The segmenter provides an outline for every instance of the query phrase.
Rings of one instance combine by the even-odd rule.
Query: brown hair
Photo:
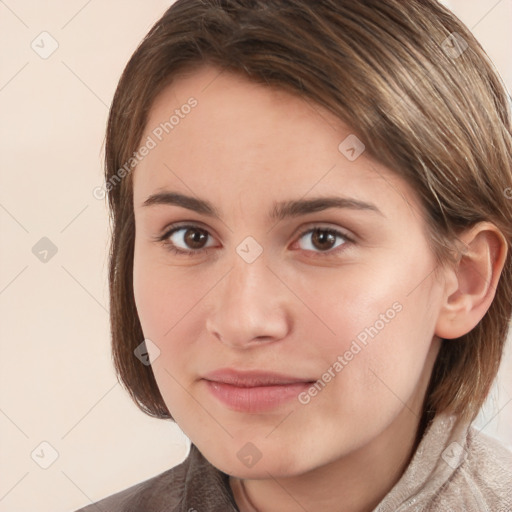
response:
[[[424,206],[433,250],[440,263],[449,261],[458,233],[484,219],[495,224],[506,237],[509,251],[493,303],[483,319],[472,331],[458,339],[442,342],[424,404],[424,414],[446,410],[472,421],[486,398],[499,367],[511,315],[512,277],[512,201],[510,197],[512,181],[512,138],[509,100],[498,75],[479,43],[457,18],[434,0],[314,0],[177,0],[155,24],[127,64],[116,91],[109,117],[106,144],[106,180],[113,230],[110,257],[110,310],[114,361],[118,375],[138,406],[153,417],[171,418],[157,386],[152,370],[134,357],[134,350],[144,339],[134,300],[132,279],[135,236],[131,173],[119,181],[119,172],[140,144],[148,113],[157,95],[181,72],[207,63],[244,75],[258,83],[275,86],[320,104],[344,121],[364,143],[369,153],[412,185]]]

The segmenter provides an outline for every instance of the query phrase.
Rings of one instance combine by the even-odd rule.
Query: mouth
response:
[[[298,397],[300,393],[308,389],[316,380],[307,379],[275,373],[258,371],[242,372],[232,369],[221,369],[203,376],[203,380],[209,391],[218,401],[233,411],[251,413],[258,413],[277,408]]]

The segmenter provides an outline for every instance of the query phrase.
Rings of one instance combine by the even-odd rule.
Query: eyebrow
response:
[[[346,197],[329,196],[309,199],[290,200],[277,203],[274,204],[270,212],[269,217],[270,221],[281,221],[287,218],[292,218],[322,211],[330,208],[349,209],[376,213],[384,217],[386,217],[377,206],[373,204],[355,199]],[[155,205],[164,205],[179,206],[207,216],[216,218],[220,220],[221,216],[220,213],[209,201],[175,192],[170,192],[164,191],[149,196],[142,204],[143,208]]]

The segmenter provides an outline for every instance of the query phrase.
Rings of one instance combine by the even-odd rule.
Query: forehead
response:
[[[353,196],[370,195],[376,201],[393,198],[410,206],[416,202],[414,194],[398,176],[364,153],[353,161],[342,151],[344,140],[357,141],[350,128],[333,114],[309,99],[297,96],[280,89],[255,83],[242,76],[211,66],[206,66],[180,76],[164,89],[154,103],[149,115],[142,141],[153,140],[154,146],[138,165],[134,175],[134,201],[137,206],[150,194],[156,191],[171,188],[194,195],[210,196],[215,193],[214,203],[231,203],[235,197],[245,196],[249,204],[251,197],[256,204],[263,197],[283,198],[303,196],[311,192],[320,195],[335,191]]]

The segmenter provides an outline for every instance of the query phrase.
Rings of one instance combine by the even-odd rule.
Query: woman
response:
[[[505,448],[471,427],[497,373],[511,316],[512,241],[512,145],[510,112],[505,89],[476,39],[450,12],[433,0],[357,2],[353,0],[178,0],[153,27],[129,62],[120,81],[110,113],[106,149],[106,185],[113,223],[110,278],[113,349],[118,374],[138,406],[150,416],[175,420],[193,444],[184,463],[82,511],[329,511],[512,510],[512,456]]]

